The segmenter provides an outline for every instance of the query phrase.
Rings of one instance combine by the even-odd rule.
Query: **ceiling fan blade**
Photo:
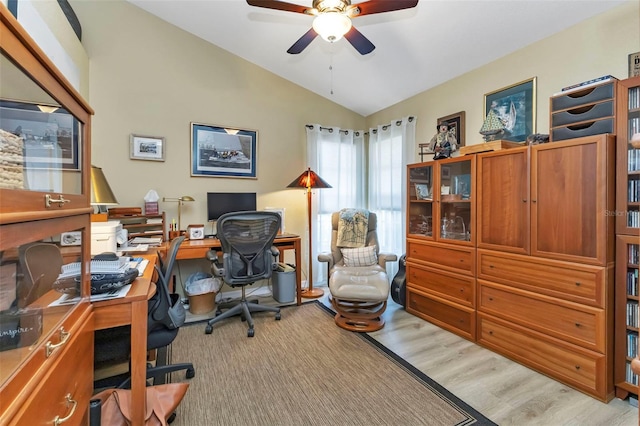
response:
[[[299,5],[285,2],[281,1],[271,0],[247,0],[247,3],[252,6],[265,8],[286,11],[300,13],[305,13],[310,8],[303,6]]]
[[[361,11],[353,16],[359,16],[393,11],[411,8],[417,6],[419,0],[370,0],[368,1],[352,5],[353,6]]]
[[[302,52],[318,35],[315,30],[312,28],[307,32],[290,47],[287,51],[287,53],[294,54],[298,54]]]
[[[351,28],[344,36],[349,42],[361,55],[365,55],[373,51],[375,47],[367,38],[354,27],[352,26]]]

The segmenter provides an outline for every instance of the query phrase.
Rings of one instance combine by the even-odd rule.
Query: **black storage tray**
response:
[[[552,127],[563,126],[579,122],[586,121],[595,120],[608,117],[612,117],[614,114],[614,102],[612,100],[596,104],[591,104],[552,114]]]
[[[614,98],[614,86],[613,81],[599,86],[591,87],[581,90],[574,91],[564,95],[559,95],[551,98],[552,110],[553,112],[566,109],[573,108],[577,106],[593,103],[595,102]]]
[[[612,134],[614,133],[614,122],[613,117],[609,119],[606,119],[569,126],[552,129],[551,141],[557,141],[581,137],[607,133]]]

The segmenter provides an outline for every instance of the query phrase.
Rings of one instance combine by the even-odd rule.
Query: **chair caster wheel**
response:
[[[248,329],[247,336],[250,337],[254,337],[254,329],[252,328],[250,329]]]
[[[276,313],[275,318],[275,320],[279,321],[280,319],[281,321],[281,315],[280,313]]]
[[[195,370],[194,368],[190,368],[186,370],[186,377],[187,379],[191,379],[191,378],[195,377]]]
[[[172,423],[175,419],[176,418],[176,414],[175,412],[171,414],[167,420],[168,425],[169,424]]]
[[[205,329],[205,333],[207,334],[211,334],[213,330],[213,327],[211,325],[207,325]]]

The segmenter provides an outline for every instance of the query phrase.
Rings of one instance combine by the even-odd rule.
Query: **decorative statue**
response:
[[[439,123],[437,127],[438,133],[431,138],[429,145],[429,149],[434,152],[434,160],[449,158],[452,152],[457,151],[457,141],[448,122],[444,121]]]

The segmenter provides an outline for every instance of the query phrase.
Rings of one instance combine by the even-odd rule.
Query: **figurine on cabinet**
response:
[[[429,150],[434,151],[434,160],[449,158],[452,152],[457,151],[457,140],[450,130],[451,128],[448,122],[444,121],[439,123],[437,127],[438,133],[433,136],[429,144]]]

